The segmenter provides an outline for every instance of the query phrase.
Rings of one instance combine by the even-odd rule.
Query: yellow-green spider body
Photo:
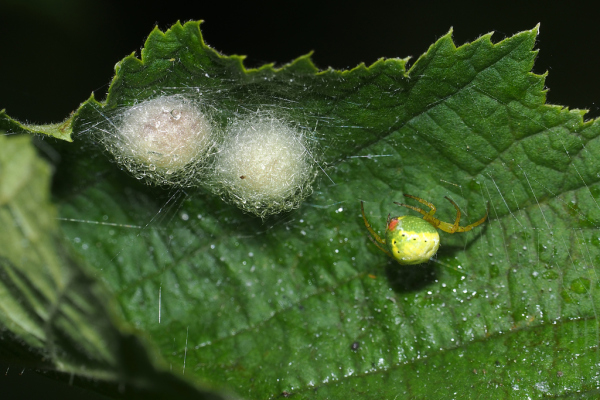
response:
[[[421,218],[413,216],[401,216],[389,219],[385,234],[385,240],[387,249],[394,259],[399,263],[405,265],[409,265],[420,264],[426,262],[437,253],[440,245],[440,237],[438,231],[429,223]]]
[[[402,265],[412,265],[425,263],[438,252],[440,244],[440,238],[437,228],[449,233],[469,231],[486,220],[489,210],[484,217],[472,224],[463,227],[459,226],[461,213],[456,203],[447,197],[444,197],[452,203],[457,211],[457,216],[453,224],[441,221],[433,216],[437,209],[432,203],[417,197],[406,194],[404,196],[414,199],[427,206],[432,210],[427,212],[417,207],[395,202],[395,204],[412,209],[422,214],[423,218],[411,216],[400,216],[391,218],[388,216],[384,240],[373,230],[366,218],[363,202],[361,200],[361,209],[364,222],[369,232],[369,237],[377,247]]]

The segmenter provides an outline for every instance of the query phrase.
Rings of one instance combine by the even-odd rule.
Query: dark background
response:
[[[61,122],[94,91],[98,99],[103,99],[112,76],[114,64],[125,56],[142,47],[146,37],[155,26],[165,30],[178,20],[184,21],[203,19],[202,31],[206,42],[223,54],[247,54],[246,67],[255,67],[270,61],[280,65],[314,49],[313,60],[318,67],[351,68],[362,62],[369,64],[381,57],[413,57],[413,62],[437,39],[454,26],[454,40],[457,45],[474,40],[484,33],[495,31],[493,40],[497,41],[542,23],[537,48],[541,50],[534,68],[535,73],[550,72],[545,85],[552,90],[547,94],[549,103],[590,110],[588,118],[600,116],[597,99],[600,88],[600,53],[598,49],[598,10],[579,6],[574,2],[508,1],[492,2],[371,1],[330,3],[320,0],[261,2],[245,1],[242,5],[225,0],[195,1],[193,6],[178,1],[40,0],[0,0],[0,109],[5,108],[9,116],[31,123]],[[101,398],[44,377],[27,368],[21,376],[22,366],[9,364],[0,359],[0,387],[3,399],[26,398],[96,399]]]
[[[453,27],[455,42],[459,45],[495,30],[494,41],[541,24],[541,32],[537,45],[541,51],[534,70],[538,73],[548,72],[549,102],[576,108],[591,109],[588,117],[600,115],[595,99],[600,91],[598,37],[597,11],[564,2],[491,2],[371,1],[330,3],[320,0],[262,2],[246,1],[239,5],[230,0],[195,1],[193,7],[178,1],[38,0],[0,0],[0,109],[4,108],[11,117],[34,123],[60,122],[94,91],[99,99],[104,97],[113,73],[114,64],[133,51],[138,51],[155,25],[164,30],[177,21],[203,19],[202,32],[207,43],[223,53],[248,55],[246,66],[258,66],[266,62],[285,63],[314,49],[313,59],[318,67],[351,68],[362,62],[369,64],[381,57],[418,57],[437,39]]]

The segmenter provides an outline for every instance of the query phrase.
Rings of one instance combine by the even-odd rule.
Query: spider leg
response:
[[[393,258],[392,254],[387,250],[380,245],[374,238],[369,235],[368,237],[379,249],[385,253],[390,257]]]
[[[404,194],[405,197],[411,198],[429,207],[431,210],[428,214],[432,216],[435,214],[436,210],[436,208],[433,203],[427,201],[421,198],[407,194]]]
[[[430,223],[433,226],[437,228],[442,222],[438,219],[433,216],[437,210],[435,206],[431,203],[425,200],[408,194],[404,194],[405,197],[411,198],[416,200],[423,204],[428,206],[431,210],[427,212],[420,208],[401,203],[395,202],[394,203],[401,206],[411,209],[418,212],[424,216],[423,219]]]
[[[381,238],[373,229],[367,220],[364,209],[364,205],[362,200],[361,202],[361,209],[362,215],[365,225],[368,230],[370,234],[370,239],[379,243],[385,245],[386,241]],[[389,253],[378,245],[379,248],[388,254],[390,254]]]
[[[408,208],[420,213],[421,214],[425,216],[429,215],[430,214],[420,208],[405,204],[404,203],[394,202],[394,204]]]
[[[445,222],[440,222],[439,228],[449,233],[454,233],[458,231],[460,222],[461,214],[460,210],[457,204],[452,200],[449,197],[445,196],[445,200],[446,199],[453,205],[457,212],[456,218],[454,224],[450,224]]]
[[[489,202],[488,202],[485,216],[479,220],[471,224],[464,227],[458,227],[457,232],[465,232],[469,231],[475,227],[476,227],[482,224],[487,218],[489,213],[489,209],[490,207]]]

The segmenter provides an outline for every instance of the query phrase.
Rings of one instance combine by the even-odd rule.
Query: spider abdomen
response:
[[[438,232],[430,223],[421,218],[410,216],[400,216],[391,219],[385,233],[387,249],[399,263],[405,265],[412,265],[424,263],[434,256],[439,249],[440,239]]]

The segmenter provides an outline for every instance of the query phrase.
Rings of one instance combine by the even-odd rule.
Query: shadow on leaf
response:
[[[396,293],[416,292],[433,283],[437,278],[436,266],[432,262],[416,265],[403,266],[395,262],[389,262],[385,268],[385,272],[391,287]]]

